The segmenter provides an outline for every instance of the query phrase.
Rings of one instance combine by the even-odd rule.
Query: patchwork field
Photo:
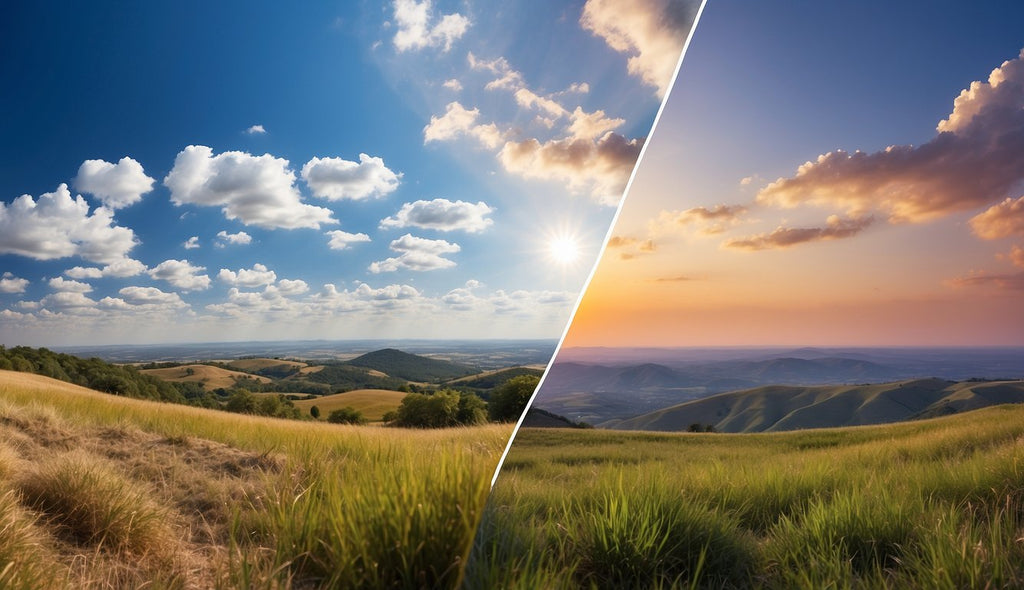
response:
[[[434,430],[399,430],[270,419],[112,396],[40,376],[0,370],[0,588],[326,588],[349,587],[384,588],[457,587],[496,462],[512,429],[511,424]]]
[[[756,434],[665,433],[533,428],[522,428],[497,480],[467,568],[469,588],[867,588],[1007,588],[1024,586],[1024,405],[1005,405],[939,418],[888,425]]]

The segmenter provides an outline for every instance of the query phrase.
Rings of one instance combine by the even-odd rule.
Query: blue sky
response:
[[[644,0],[627,10],[613,1],[504,3],[499,10],[474,2],[399,1],[384,3],[316,2],[295,6],[242,2],[149,2],[111,7],[53,2],[11,6],[0,24],[0,109],[9,114],[0,123],[5,156],[0,168],[0,343],[45,345],[300,338],[479,338],[558,337],[669,82],[697,4],[691,2]]]
[[[614,230],[615,236],[576,317],[568,342],[591,345],[1024,345],[1024,52],[1024,4],[1000,2],[852,2],[711,0],[706,6],[672,92]]]

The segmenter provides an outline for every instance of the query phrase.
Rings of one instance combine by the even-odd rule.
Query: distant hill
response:
[[[532,407],[528,409],[521,427],[550,428],[579,428],[586,427],[563,416],[558,415],[536,407]]]
[[[502,384],[515,377],[523,375],[530,375],[539,377],[545,372],[541,369],[526,367],[513,367],[509,368],[489,371],[452,380],[445,383],[445,385],[458,386],[479,389],[492,389]]]
[[[978,381],[952,382],[939,379],[915,380],[869,385],[811,386],[768,386],[720,394],[679,404],[624,420],[614,420],[599,425],[617,429],[667,431],[685,431],[692,424],[713,425],[717,432],[761,432],[888,423],[961,412],[999,404],[1024,402],[1024,381]]]
[[[395,349],[388,348],[371,352],[349,360],[345,364],[376,370],[396,378],[417,382],[435,382],[473,374],[477,372],[476,368],[470,366],[408,353]]]
[[[325,364],[315,371],[302,371],[284,381],[299,380],[325,384],[335,389],[362,389],[366,388],[381,389],[397,389],[405,383],[402,379],[386,376],[377,371],[363,367],[340,363],[334,364]]]

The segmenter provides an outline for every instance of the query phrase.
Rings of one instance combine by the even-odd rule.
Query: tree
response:
[[[368,421],[361,412],[349,406],[332,411],[326,420],[331,423],[342,424],[364,424]]]
[[[229,391],[229,396],[226,404],[225,409],[231,412],[250,414],[255,414],[257,409],[256,399],[249,391],[242,389],[235,388]]]
[[[397,411],[396,425],[400,426],[422,428],[439,428],[453,426],[457,424],[460,394],[451,390],[441,390],[430,395],[417,393],[410,393],[404,397]]]
[[[485,423],[488,417],[487,406],[485,402],[475,394],[467,393],[460,394],[458,409],[456,419],[459,424],[466,425],[473,425]]]
[[[532,375],[521,375],[511,379],[496,388],[491,395],[488,407],[490,419],[494,421],[502,422],[518,420],[525,409],[530,398],[539,383],[539,377]]]
[[[315,419],[319,419],[321,414],[319,407],[315,405],[314,405],[310,408],[309,412],[311,416]]]

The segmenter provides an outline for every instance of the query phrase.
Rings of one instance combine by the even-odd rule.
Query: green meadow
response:
[[[426,430],[347,426],[256,417],[108,395],[39,376],[0,370],[0,588],[457,588],[497,460],[511,431],[511,424]]]
[[[762,588],[766,589],[1007,588],[1024,586],[1024,406],[1007,405],[940,418],[887,425],[758,434],[664,433],[528,428],[521,429],[494,488],[467,567],[466,584],[468,588]]]

